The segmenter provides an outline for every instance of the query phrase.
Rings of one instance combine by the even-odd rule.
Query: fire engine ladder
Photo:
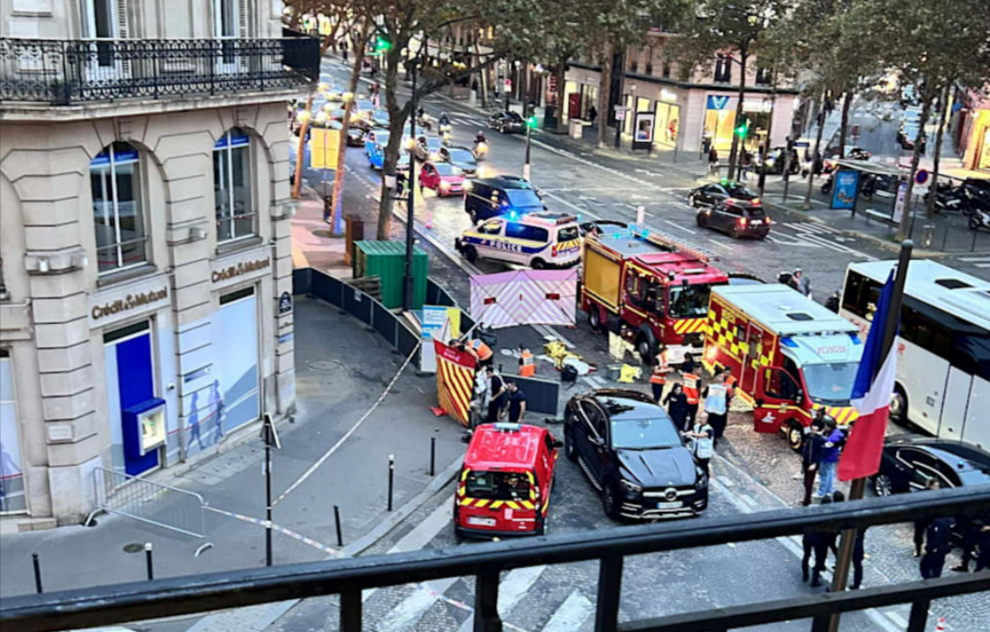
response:
[[[629,231],[635,237],[656,245],[663,249],[668,251],[688,254],[703,262],[707,263],[720,260],[720,256],[714,252],[689,243],[680,238],[661,230],[649,226],[637,224],[629,224]]]

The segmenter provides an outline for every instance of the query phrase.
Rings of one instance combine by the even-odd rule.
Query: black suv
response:
[[[517,216],[547,210],[538,189],[521,177],[503,175],[465,182],[465,212],[469,214],[473,223],[502,215],[510,215],[514,212]]]
[[[517,113],[513,111],[508,112],[500,111],[492,114],[489,118],[487,123],[489,128],[504,133],[522,133],[524,126],[524,122],[521,116]]]
[[[746,236],[763,239],[770,233],[770,220],[759,205],[729,199],[718,203],[711,207],[699,209],[696,219],[697,226],[703,228],[709,228],[723,232],[734,238],[738,238]]]
[[[578,462],[593,485],[601,492],[605,513],[613,518],[649,519],[692,516],[705,509],[708,503],[708,479],[695,461],[665,410],[644,393],[614,389],[601,389],[573,397],[565,407],[565,453],[570,460]]]
[[[697,208],[714,206],[720,202],[730,199],[742,201],[752,201],[758,199],[757,194],[741,183],[724,180],[719,183],[711,183],[695,188],[689,192],[688,201],[691,206]]]

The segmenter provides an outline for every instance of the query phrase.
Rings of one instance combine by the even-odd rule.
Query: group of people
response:
[[[838,559],[839,532],[831,529],[821,529],[807,531],[803,536],[802,579],[806,582],[811,581],[811,587],[818,587],[822,586],[821,575],[826,567],[826,563],[829,551]],[[863,577],[863,561],[865,557],[865,537],[866,529],[858,529],[853,546],[852,559],[854,578],[850,588],[855,590],[861,588]],[[846,496],[840,491],[835,491],[832,495],[823,497],[821,503],[825,505],[844,501]],[[814,558],[814,565],[810,565],[812,554]]]
[[[525,393],[514,380],[503,377],[494,367],[494,351],[479,335],[471,340],[455,339],[450,341],[448,345],[458,351],[473,356],[479,370],[476,377],[472,411],[471,427],[484,423],[495,423],[507,419],[511,423],[522,423],[526,412],[527,398]],[[519,376],[532,378],[535,374],[535,358],[526,345],[519,345]]]
[[[839,457],[846,437],[833,418],[825,414],[824,409],[820,407],[816,413],[816,418],[812,423],[801,450],[804,491],[804,497],[801,504],[808,507],[812,502],[815,480],[819,480],[817,499],[823,502],[835,494],[835,482]]]
[[[925,579],[941,577],[946,559],[953,546],[953,531],[962,535],[962,554],[960,564],[950,569],[957,572],[969,572],[970,561],[975,561],[975,573],[990,569],[990,514],[984,514],[959,522],[951,517],[940,516],[916,520],[914,524],[914,556],[920,559],[920,575]],[[925,490],[932,491],[940,489],[940,482],[936,477],[927,481]]]

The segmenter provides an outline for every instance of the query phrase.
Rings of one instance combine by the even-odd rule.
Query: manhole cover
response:
[[[334,369],[337,363],[335,361],[327,360],[315,360],[307,363],[310,368],[314,370],[322,371],[326,371]]]
[[[124,552],[133,554],[134,553],[138,553],[144,550],[144,543],[128,543],[123,548]]]

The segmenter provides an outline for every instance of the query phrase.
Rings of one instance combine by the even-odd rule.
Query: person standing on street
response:
[[[816,420],[810,427],[810,433],[802,447],[802,467],[804,475],[803,480],[805,493],[802,503],[803,507],[811,505],[814,488],[814,483],[819,471],[825,439],[821,435],[823,424]]]
[[[505,381],[499,374],[495,372],[494,368],[489,364],[485,369],[490,382],[490,397],[486,419],[486,423],[494,423],[498,421],[502,413],[502,409],[507,398],[507,390]]]
[[[531,378],[535,376],[535,359],[528,347],[524,344],[520,344],[519,347],[520,351],[519,368],[519,376],[524,377]]]
[[[923,518],[914,521],[914,532],[913,536],[914,548],[913,556],[917,558],[922,556],[926,530],[931,520],[930,518]],[[932,491],[940,489],[940,481],[936,478],[931,478],[926,483],[926,490]]]
[[[722,438],[727,424],[727,390],[724,384],[726,374],[721,372],[715,375],[715,380],[705,388],[704,394],[705,400],[705,410],[708,422],[714,430],[714,443],[717,444],[718,440]]]
[[[943,517],[936,517],[929,522],[925,532],[925,553],[920,562],[920,571],[923,579],[937,578],[941,577],[944,566],[946,556],[951,549],[951,533],[953,522],[951,518]]]
[[[340,43],[340,48],[342,59],[345,64],[348,62],[348,49],[347,42],[342,39]]]
[[[696,422],[689,432],[683,433],[685,437],[691,438],[692,444],[691,450],[699,467],[704,471],[706,477],[709,477],[709,462],[714,453],[714,439],[715,433],[707,418],[703,421]]]
[[[719,169],[718,162],[718,153],[715,147],[713,145],[708,152],[708,175],[713,176],[717,178]]]
[[[663,401],[663,405],[667,406],[668,413],[675,426],[679,432],[685,432],[689,430],[688,419],[689,414],[687,400],[681,384],[675,382]]]
[[[978,546],[979,553],[976,557],[976,573],[984,569],[987,565],[986,561],[990,552],[990,513],[974,517],[965,525],[966,529],[960,529],[964,534],[962,558],[960,564],[950,569],[956,572],[969,572],[969,561],[974,558],[974,553]]]
[[[597,109],[594,105],[591,105],[588,110],[588,118],[591,124],[594,125],[598,114]]]
[[[803,576],[808,577],[807,567],[810,555],[813,551],[815,560],[811,576],[811,582],[810,586],[814,588],[821,586],[820,575],[825,569],[826,562],[830,541],[835,539],[832,532],[825,531],[809,532],[804,535],[804,539]],[[831,496],[827,496],[821,500],[823,505],[831,504],[832,500]]]
[[[662,346],[657,354],[653,358],[651,375],[649,379],[651,386],[654,401],[659,404],[663,394],[667,376],[670,370],[668,364],[668,350],[666,346]]]
[[[508,388],[508,415],[510,423],[522,423],[526,408],[527,399],[525,394],[513,380],[507,380],[506,384]]]
[[[818,495],[821,499],[830,496],[834,491],[835,477],[842,443],[844,436],[837,428],[833,418],[825,418],[825,437],[820,464],[820,474]]]
[[[852,560],[854,572],[854,579],[850,589],[857,590],[861,588],[863,577],[863,562],[865,558],[865,538],[866,526],[857,530],[856,537],[853,547],[852,556]]]
[[[700,377],[695,373],[696,365],[691,354],[687,353],[681,368],[683,383],[683,388],[688,407],[688,422],[691,426],[694,424],[699,406],[699,397]]]

